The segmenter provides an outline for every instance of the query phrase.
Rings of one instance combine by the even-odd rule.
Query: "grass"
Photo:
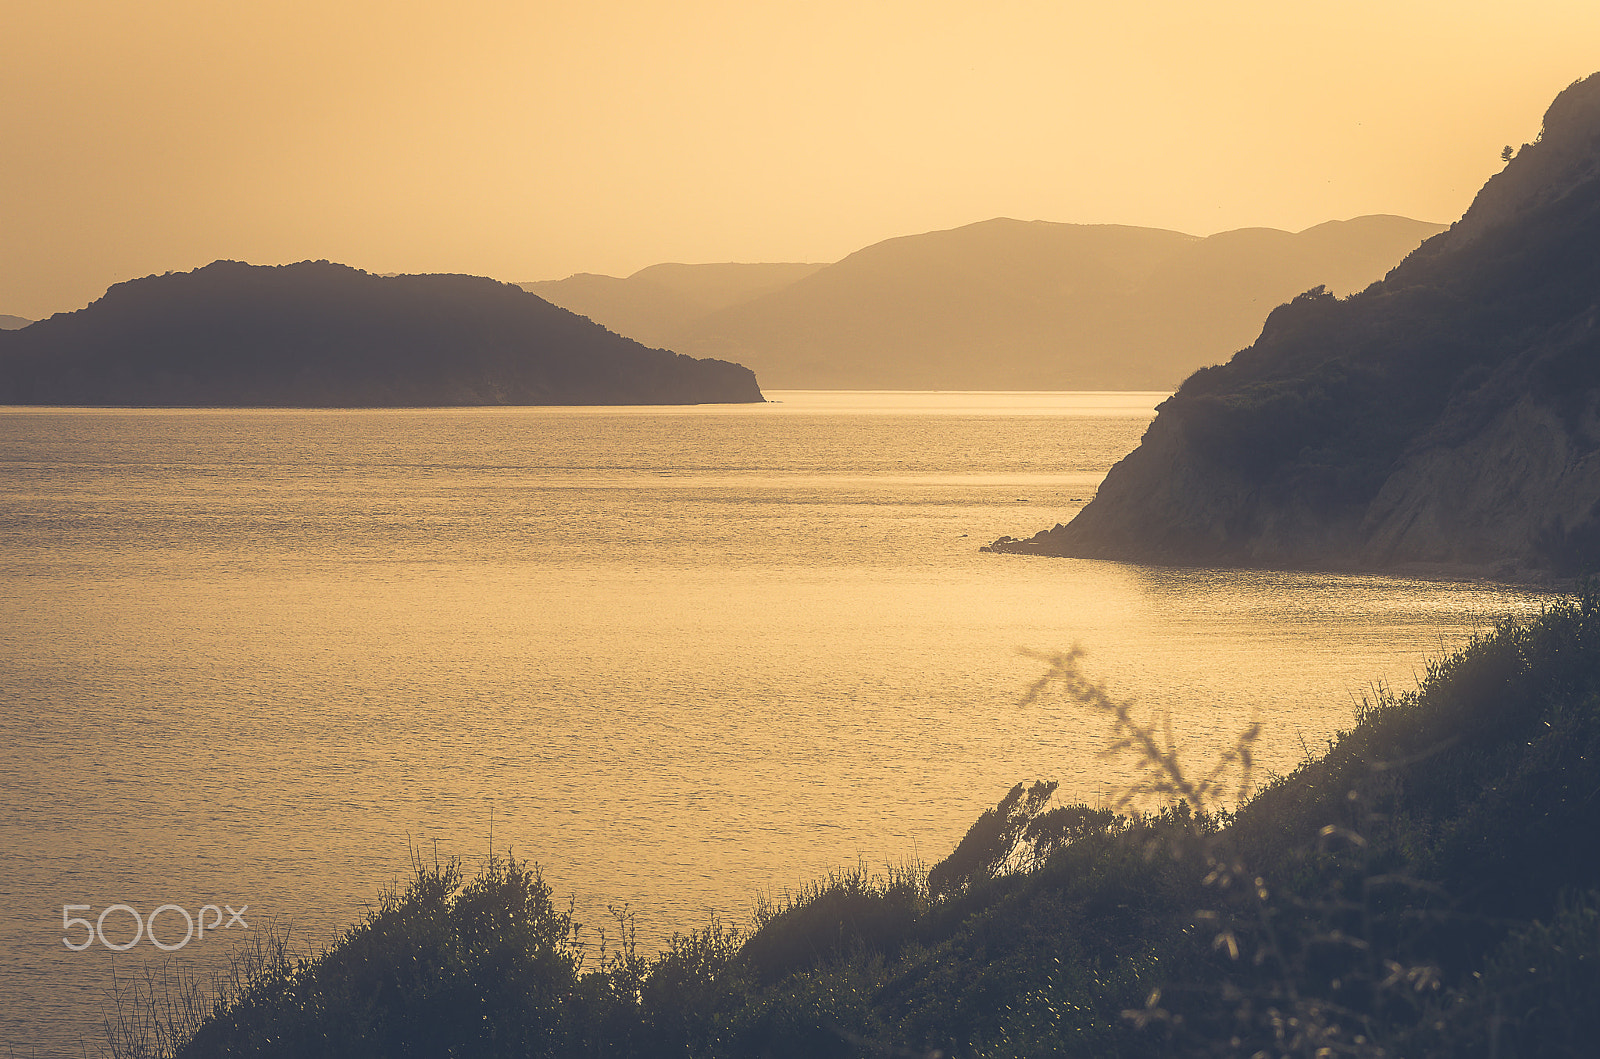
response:
[[[205,979],[187,972],[176,961],[167,961],[130,980],[113,980],[112,1007],[103,1020],[108,1050],[113,1059],[155,1059],[172,1055],[195,1039],[207,1022],[227,1009],[258,984],[292,973],[295,961],[291,954],[290,931],[273,926],[252,935],[230,953],[227,967],[219,974]]]
[[[1324,753],[1253,791],[1253,727],[1219,761],[1192,770],[1167,734],[1083,674],[1077,654],[1047,657],[1029,702],[1053,697],[1100,718],[1128,779],[1124,798],[1109,809],[1055,803],[1052,783],[1017,784],[938,865],[837,872],[782,903],[762,903],[744,928],[714,922],[649,958],[635,951],[627,909],[595,944],[526,863],[493,855],[471,879],[456,862],[416,862],[414,877],[322,955],[295,961],[274,948],[246,958],[220,991],[141,984],[113,1028],[123,1056],[1026,1056],[1551,1056],[1590,1054],[1600,1024],[1600,845],[1592,841],[1600,807],[1600,594],[1590,587],[1528,622],[1507,622],[1431,666],[1415,692],[1376,692]]]

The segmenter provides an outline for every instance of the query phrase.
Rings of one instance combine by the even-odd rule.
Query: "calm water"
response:
[[[305,944],[323,943],[407,870],[408,847],[475,859],[494,845],[540,862],[555,890],[598,926],[609,903],[632,907],[646,945],[717,916],[742,920],[758,893],[779,894],[841,864],[937,860],[1014,781],[1051,776],[1071,800],[1106,800],[1123,782],[1096,723],[1015,702],[1040,667],[1016,651],[1084,645],[1092,672],[1151,710],[1170,710],[1181,742],[1200,760],[1255,718],[1265,723],[1266,766],[1286,771],[1351,720],[1354,701],[1377,681],[1408,687],[1425,662],[1498,614],[1537,610],[1538,597],[1490,585],[1133,566],[978,554],[978,544],[1064,522],[1139,438],[1161,394],[852,394],[786,392],[757,407],[312,412],[0,410],[0,849],[0,1030],[21,1054],[79,1055],[79,1039],[95,1040],[108,983],[161,955],[144,940],[125,953],[66,950],[61,908],[244,906],[251,929],[290,922]],[[207,968],[245,931],[236,925],[180,950],[188,965]],[[115,911],[104,925],[116,943],[133,936],[133,919]],[[183,937],[181,913],[160,920],[167,944]]]

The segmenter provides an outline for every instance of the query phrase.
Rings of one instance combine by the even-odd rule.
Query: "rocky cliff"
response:
[[[757,402],[763,399],[752,372],[739,365],[647,348],[510,284],[464,275],[377,276],[326,261],[269,267],[222,260],[192,272],[167,274],[118,284],[87,308],[0,333],[0,403],[171,406],[405,406]]]
[[[1600,74],[1570,85],[1548,109],[1542,134],[1485,185],[1462,220],[1422,245],[1382,281],[1343,300],[1316,289],[1271,312],[1257,341],[1224,365],[1200,370],[1163,404],[1140,446],[1110,472],[1097,497],[1070,522],[1024,540],[1003,538],[988,547],[994,551],[1183,563],[1389,568],[1417,563],[1506,574],[1534,571],[1570,572],[1600,566]]]

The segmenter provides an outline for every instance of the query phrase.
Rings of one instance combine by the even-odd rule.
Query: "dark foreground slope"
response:
[[[1551,104],[1542,135],[1488,182],[1462,220],[1415,251],[1382,282],[1344,300],[1314,290],[1273,311],[1256,342],[1225,365],[1198,371],[1163,405],[1139,448],[1111,471],[1095,500],[1071,522],[1022,542],[1005,538],[990,547],[999,551],[1172,562],[1381,567],[1420,562],[1501,570],[1568,570],[1600,561],[1600,142],[1599,74],[1569,87]]]
[[[0,334],[0,403],[171,406],[413,406],[535,404],[666,404],[762,401],[753,373],[737,364],[699,360],[642,346],[509,284],[464,275],[377,276],[327,261],[268,267],[221,261],[200,269],[117,284],[89,307]]]
[[[1230,814],[1223,808],[1241,775],[1165,753],[1159,731],[1058,659],[1048,685],[1062,697],[1019,714],[1019,723],[1069,724],[1135,748],[1125,774],[1188,800],[1145,815],[1051,804],[1052,784],[1019,785],[931,872],[845,873],[758,914],[748,934],[710,926],[648,960],[627,946],[583,950],[572,922],[534,872],[500,858],[469,882],[452,866],[428,866],[322,957],[299,964],[265,950],[223,1005],[165,1006],[162,994],[121,1005],[124,1055],[174,1029],[183,1057],[592,1056],[636,1057],[1181,1056],[1543,1057],[1592,1055],[1600,1026],[1600,847],[1591,840],[1600,802],[1600,597],[1590,592],[1524,625],[1507,625],[1430,669],[1419,691],[1366,704],[1354,729]]]

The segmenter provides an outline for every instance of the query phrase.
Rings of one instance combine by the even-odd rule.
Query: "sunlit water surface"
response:
[[[323,944],[408,870],[408,848],[474,860],[494,846],[540,862],[555,891],[598,927],[608,904],[630,906],[647,949],[674,931],[747,916],[759,892],[776,896],[841,865],[937,860],[1014,781],[1055,777],[1067,799],[1105,802],[1125,784],[1096,719],[1017,703],[1041,666],[1017,650],[1085,647],[1091,672],[1150,711],[1170,711],[1180,744],[1200,761],[1260,719],[1266,769],[1286,772],[1352,720],[1355,702],[1377,682],[1408,688],[1426,662],[1500,614],[1537,610],[1537,595],[1485,584],[1141,566],[979,554],[979,544],[1068,520],[1142,433],[1161,394],[783,393],[771,405],[682,408],[347,411],[0,410],[0,849],[0,1029],[21,1054],[74,1055],[96,1040],[111,974],[134,974],[160,954],[144,941],[123,954],[65,947],[61,907],[249,905],[250,929],[291,923],[301,945]],[[179,950],[188,967],[211,967],[244,933],[237,925]],[[134,932],[120,911],[105,922],[115,942]],[[166,914],[164,940],[182,937],[182,917]]]

